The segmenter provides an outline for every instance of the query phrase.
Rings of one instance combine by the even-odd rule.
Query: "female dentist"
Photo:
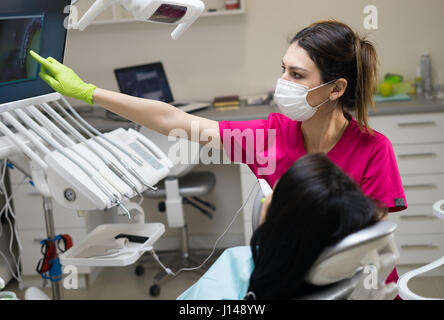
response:
[[[165,135],[178,128],[185,130],[189,137],[207,137],[211,131],[211,141],[198,139],[200,143],[224,149],[230,159],[253,159],[247,163],[253,172],[273,186],[294,162],[305,154],[323,152],[361,187],[364,194],[378,202],[382,212],[394,212],[406,209],[407,204],[392,144],[385,136],[371,129],[368,123],[368,107],[373,105],[374,86],[377,82],[377,54],[372,44],[358,35],[347,25],[333,20],[315,22],[297,33],[293,39],[282,61],[283,76],[277,82],[275,98],[281,113],[271,113],[266,120],[236,121],[214,121],[186,113],[167,103],[134,97],[106,90],[84,82],[69,68],[50,57],[45,59],[32,52],[33,57],[41,64],[40,77],[61,94],[82,100],[90,104],[97,104],[136,123]],[[244,135],[232,134],[233,130],[243,133],[252,133],[255,142],[263,138],[263,147],[256,150],[244,140]],[[275,160],[275,168],[263,174],[263,157],[271,157]],[[398,276],[395,268],[388,278],[387,282],[397,281]],[[198,123],[199,133],[191,135],[192,123]],[[349,112],[356,111],[356,119]],[[269,140],[270,133],[274,138]]]

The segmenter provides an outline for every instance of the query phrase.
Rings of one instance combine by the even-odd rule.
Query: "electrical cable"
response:
[[[250,199],[256,186],[256,182],[251,189],[249,194],[247,198],[240,208],[236,212],[233,218],[227,227],[214,243],[212,250],[210,254],[199,266],[191,268],[182,268],[175,273],[169,268],[164,265],[159,258],[156,253],[152,246],[145,248],[141,250],[120,250],[111,252],[108,254],[95,256],[89,258],[99,258],[97,259],[104,258],[104,259],[111,258],[115,258],[115,257],[127,254],[133,254],[136,252],[150,252],[158,264],[164,269],[166,273],[170,275],[175,276],[179,275],[183,271],[191,271],[196,270],[202,268],[205,264],[213,255],[219,242],[228,231],[239,215],[239,214]]]
[[[19,284],[19,288],[22,289],[23,287],[23,282],[21,277],[20,270],[21,253],[22,247],[18,234],[17,226],[16,221],[16,217],[14,213],[11,205],[11,201],[18,189],[22,186],[26,179],[26,177],[24,177],[15,190],[9,196],[4,182],[4,178],[6,171],[6,167],[7,159],[4,159],[2,166],[2,180],[0,180],[0,190],[5,197],[5,204],[0,211],[0,217],[4,214],[7,221],[9,225],[11,234],[9,244],[9,250],[17,273],[14,272],[13,269],[4,253],[0,251],[0,254],[4,259],[13,278],[17,280]],[[12,249],[14,235],[17,242],[18,248],[18,253],[17,258]],[[0,223],[0,237],[2,236],[3,230]],[[14,223],[10,220],[9,215],[11,215],[11,217],[14,221]]]
[[[16,219],[16,217],[13,211],[11,204],[11,200],[13,197],[15,192],[8,197],[7,192],[6,194],[7,198],[6,199],[6,208],[8,209],[5,214],[5,217],[9,224],[11,236],[10,237],[9,250],[12,257],[17,270],[17,279],[21,285],[20,266],[22,246],[18,234]],[[14,237],[14,235],[17,242],[18,248],[18,255],[16,258],[12,248]],[[13,224],[9,218],[10,214],[14,222]],[[22,182],[24,182],[25,176]],[[4,188],[3,181],[2,183]]]
[[[164,266],[155,252],[153,248],[149,248],[151,249],[145,251],[150,251],[154,258],[161,266],[165,271],[168,275],[176,276],[183,271],[191,271],[199,269],[203,267],[207,261],[211,258],[215,251],[218,243],[228,231],[231,227],[246,204],[249,201],[258,182],[253,185],[247,198],[240,208],[238,209],[233,218],[223,233],[219,237],[215,242],[211,253],[210,254],[199,266],[191,268],[182,268],[175,273],[169,268],[168,268]]]

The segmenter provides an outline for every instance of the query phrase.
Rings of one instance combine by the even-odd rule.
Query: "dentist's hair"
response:
[[[352,111],[356,110],[356,115],[360,129],[363,130],[363,126],[372,134],[374,134],[368,123],[368,110],[369,106],[374,109],[374,101],[373,97],[376,85],[378,81],[378,58],[376,50],[374,46],[365,36],[361,37],[345,24],[334,20],[322,20],[312,24],[297,33],[290,42],[292,44],[298,41],[298,45],[304,49],[320,70],[324,83],[341,78],[347,79],[347,87],[344,94],[339,99],[339,103],[345,110]]]
[[[279,180],[274,190],[270,205],[267,211],[265,220],[253,233],[250,244],[255,267],[250,279],[248,291],[253,293],[257,299],[290,299],[314,287],[306,283],[305,278],[314,262],[326,248],[335,244],[347,236],[380,220],[377,203],[363,194],[359,186],[344,173],[323,154],[319,153],[306,155],[294,163]]]

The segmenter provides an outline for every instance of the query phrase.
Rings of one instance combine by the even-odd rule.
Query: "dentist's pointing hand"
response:
[[[31,50],[30,54],[37,62],[41,64],[41,69],[39,75],[44,81],[56,91],[62,95],[82,100],[89,104],[93,104],[93,94],[96,87],[95,85],[86,83],[70,68],[62,64],[52,57],[46,59]]]

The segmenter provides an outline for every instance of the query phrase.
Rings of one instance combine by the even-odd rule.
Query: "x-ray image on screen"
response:
[[[43,21],[43,15],[36,15],[34,16],[28,16],[0,17],[0,86],[16,82],[36,79],[38,75],[38,63],[29,55],[29,51],[32,50],[38,53],[40,52],[40,46]]]

